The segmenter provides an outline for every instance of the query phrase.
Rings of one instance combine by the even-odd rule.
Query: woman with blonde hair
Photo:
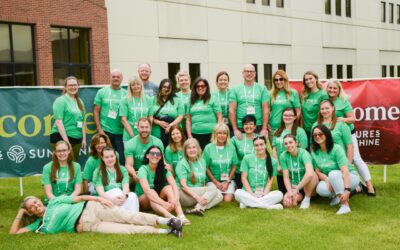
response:
[[[181,104],[184,108],[185,115],[188,111],[189,106],[190,102],[191,88],[191,78],[189,73],[185,70],[180,70],[176,75],[175,77],[177,85],[177,89],[179,90],[176,94]],[[184,115],[181,125],[184,131],[186,131],[186,118]]]

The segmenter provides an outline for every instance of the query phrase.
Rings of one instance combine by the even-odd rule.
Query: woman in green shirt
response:
[[[119,208],[110,201],[101,197],[83,195],[81,196],[66,196],[58,197],[50,201],[47,207],[44,206],[41,200],[33,196],[29,196],[24,199],[13,222],[9,232],[11,234],[20,234],[30,232],[49,234],[65,232],[73,233],[88,232],[94,232],[120,234],[171,234],[182,238],[182,222],[177,218],[165,218],[154,215],[137,212],[127,211]],[[157,226],[162,224],[169,226],[170,229],[157,228]]]
[[[299,148],[296,137],[291,134],[284,135],[283,141],[286,151],[280,155],[280,164],[282,169],[284,182],[287,191],[284,196],[283,201],[283,205],[286,207],[296,207],[299,202],[301,202],[300,209],[309,209],[311,196],[316,195],[315,189],[318,182],[318,178],[314,171],[311,156],[305,148]]]
[[[230,142],[230,135],[228,126],[224,123],[220,123],[215,126],[212,134],[211,141],[205,148],[203,154],[203,158],[205,161],[207,166],[206,171],[208,177],[207,180],[208,181],[207,186],[215,186],[223,195],[225,202],[230,202],[234,200],[235,183],[234,178],[237,166],[239,161],[236,152],[235,148]]]
[[[229,75],[226,71],[222,71],[217,74],[216,79],[216,85],[218,89],[218,91],[213,93],[212,95],[218,100],[222,114],[223,122],[229,126],[230,130],[230,134],[233,134],[232,128],[229,124]]]
[[[158,94],[154,100],[153,109],[153,123],[152,130],[151,134],[156,137],[161,139],[165,148],[168,144],[168,135],[170,131],[172,126],[180,124],[183,118],[184,112],[184,106],[180,102],[178,98],[175,93],[176,91],[174,85],[170,79],[164,79],[160,82]]]
[[[194,208],[185,210],[185,213],[203,216],[206,209],[209,209],[215,206],[222,201],[223,197],[216,187],[205,185],[206,181],[206,164],[204,160],[201,156],[202,152],[197,140],[193,138],[189,138],[184,142],[183,148],[184,158],[178,162],[176,169],[176,176],[180,183],[181,190],[180,191],[180,201],[183,206],[187,207],[194,206]]]
[[[186,70],[180,70],[176,75],[175,77],[177,85],[179,90],[176,94],[178,97],[181,104],[184,108],[185,115],[188,111],[190,101],[191,89],[191,78],[189,74]],[[184,115],[181,125],[186,135],[186,118]]]
[[[266,146],[266,138],[260,136],[253,139],[254,148],[256,152],[255,154],[251,154],[244,156],[241,166],[243,189],[237,189],[235,193],[235,198],[240,204],[240,208],[252,207],[256,208],[273,209],[282,210],[283,206],[279,203],[282,201],[283,195],[281,191],[271,191],[274,176],[276,176],[277,161],[269,155]]]
[[[76,161],[79,156],[80,148],[86,148],[86,134],[85,113],[85,109],[82,101],[78,95],[79,85],[76,77],[70,76],[66,78],[64,85],[63,95],[56,99],[53,104],[53,118],[55,121],[51,130],[50,139],[51,147],[54,151],[55,145],[58,141],[63,140],[71,145],[73,149],[73,156]]]
[[[184,133],[182,128],[177,125],[176,125],[172,127],[171,128],[169,135],[168,133],[169,140],[169,144],[166,148],[165,151],[165,159],[166,163],[172,165],[171,171],[175,177],[176,170],[176,167],[178,163],[183,157],[183,147],[185,140],[186,142],[186,137]]]
[[[139,202],[137,197],[135,193],[129,191],[129,177],[128,172],[125,167],[121,167],[117,160],[117,156],[116,152],[113,148],[109,147],[104,147],[101,153],[101,161],[99,167],[94,171],[93,175],[96,191],[99,196],[109,200],[115,205],[130,211],[137,212],[139,211]]]
[[[305,149],[307,146],[307,137],[306,133],[303,128],[299,127],[298,125],[297,112],[295,108],[286,108],[283,112],[281,123],[281,125],[278,130],[274,133],[272,141],[273,152],[273,156],[278,160],[278,165],[277,180],[279,189],[282,193],[286,193],[286,190],[284,182],[279,159],[280,159],[280,156],[285,150],[283,139],[288,133],[295,136],[300,147]]]
[[[168,218],[175,217],[171,212],[175,210],[177,217],[181,219],[184,225],[189,225],[190,221],[184,215],[179,199],[179,192],[175,180],[172,175],[171,172],[166,169],[162,152],[158,146],[151,146],[144,154],[142,165],[138,172],[139,183],[136,184],[135,191],[139,198],[141,210],[153,209],[156,213]]]
[[[73,161],[73,157],[72,148],[70,144],[64,141],[58,141],[55,145],[55,149],[53,152],[52,161],[47,164],[43,167],[42,182],[44,189],[46,197],[45,201],[49,200],[49,201],[56,197],[60,196],[71,195],[79,195],[81,192],[82,179],[81,172],[81,168],[79,164]]]
[[[350,192],[356,188],[359,184],[360,180],[352,165],[348,161],[342,147],[334,143],[331,131],[324,124],[320,124],[312,129],[312,154],[313,164],[315,168],[315,171],[320,180],[315,191],[321,196],[331,198],[330,206],[334,206],[340,203],[340,208],[336,214],[343,214],[351,212],[349,204]]]
[[[199,77],[196,80],[193,85],[190,100],[190,105],[186,117],[186,131],[189,138],[195,138],[199,141],[200,147],[203,149],[210,142],[212,130],[216,124],[222,122],[222,116],[220,107],[217,99],[211,96],[210,92],[210,88],[209,84],[207,80]]]
[[[330,79],[325,85],[330,100],[334,103],[336,111],[336,116],[338,117],[338,121],[342,121],[348,125],[351,131],[352,135],[352,142],[354,150],[353,158],[354,164],[357,168],[361,176],[364,180],[367,186],[368,196],[375,196],[375,190],[372,181],[370,172],[368,166],[364,161],[360,155],[354,123],[355,122],[354,111],[348,99],[349,97],[345,92],[340,81],[334,79]]]

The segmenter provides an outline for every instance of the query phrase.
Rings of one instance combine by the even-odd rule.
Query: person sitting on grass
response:
[[[64,232],[94,232],[120,234],[172,234],[178,237],[182,237],[182,221],[177,218],[166,218],[144,213],[128,211],[116,206],[110,201],[101,197],[83,195],[81,196],[63,196],[52,198],[46,208],[40,199],[34,196],[27,196],[22,203],[9,231],[10,234],[19,234],[29,232],[34,232],[48,234],[52,234]],[[157,228],[159,224],[164,225],[168,225],[171,229]]]

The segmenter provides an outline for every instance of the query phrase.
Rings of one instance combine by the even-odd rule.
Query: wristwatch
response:
[[[347,191],[351,192],[351,188],[345,188],[345,191]]]

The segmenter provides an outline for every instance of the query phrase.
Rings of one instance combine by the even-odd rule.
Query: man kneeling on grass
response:
[[[178,237],[182,237],[182,223],[180,219],[176,218],[169,219],[150,214],[128,211],[116,206],[110,201],[101,197],[87,196],[63,196],[57,197],[51,200],[46,208],[41,200],[33,196],[28,196],[23,201],[11,227],[10,234],[18,234],[32,231],[40,233],[52,234],[62,232],[94,232],[124,234],[134,234],[138,233],[149,234],[172,234]],[[170,229],[157,228],[153,226],[160,225],[160,224],[167,225]]]

